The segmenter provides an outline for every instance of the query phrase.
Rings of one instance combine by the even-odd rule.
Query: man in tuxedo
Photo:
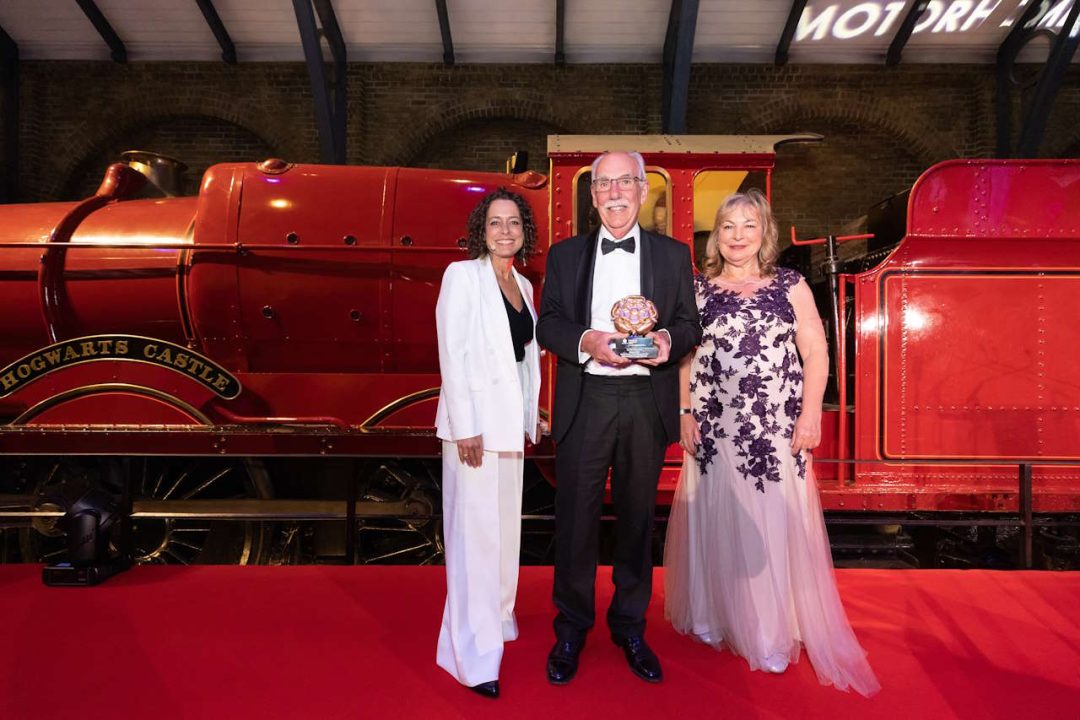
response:
[[[565,684],[574,677],[587,632],[593,625],[599,524],[606,480],[610,469],[616,524],[613,576],[615,592],[606,616],[612,640],[623,649],[631,670],[645,681],[660,682],[662,675],[659,660],[644,641],[645,615],[653,590],[651,545],[657,484],[667,446],[679,438],[678,361],[701,340],[701,332],[692,284],[691,256],[688,247],[668,237],[644,231],[638,226],[638,214],[648,192],[644,162],[639,153],[612,152],[601,155],[593,162],[591,196],[602,223],[599,229],[558,242],[550,248],[536,332],[538,341],[558,356],[552,432],[556,445],[556,553],[553,597],[558,613],[554,623],[556,642],[548,656],[547,677],[554,684]],[[644,295],[656,305],[660,319],[650,336],[658,348],[657,358],[631,362],[613,351],[611,341],[626,336],[615,331],[610,313],[613,303],[629,295]]]

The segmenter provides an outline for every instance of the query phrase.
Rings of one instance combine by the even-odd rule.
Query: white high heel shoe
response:
[[[717,641],[707,632],[702,633],[697,633],[693,634],[693,637],[697,642],[711,646],[717,645]]]
[[[781,674],[785,672],[789,664],[788,656],[781,653],[776,653],[769,656],[762,661],[762,668],[768,672],[775,674]]]

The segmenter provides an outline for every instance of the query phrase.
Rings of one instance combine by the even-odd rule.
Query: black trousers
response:
[[[648,376],[610,377],[585,375],[579,407],[565,438],[556,447],[556,545],[553,600],[559,612],[553,624],[558,640],[581,640],[595,622],[595,582],[601,513],[606,480],[610,468],[616,527],[613,569],[614,595],[606,617],[612,635],[616,640],[645,632],[645,615],[652,593],[652,536],[657,485],[667,442]]]

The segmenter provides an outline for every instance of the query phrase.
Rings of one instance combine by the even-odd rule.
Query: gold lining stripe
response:
[[[439,387],[434,387],[415,392],[397,399],[386,405],[378,410],[362,422],[357,426],[363,429],[368,429],[372,426],[380,422],[393,413],[410,405],[438,396],[440,389]]]
[[[24,425],[35,416],[64,402],[76,398],[94,394],[117,392],[124,392],[161,400],[185,412],[198,421],[208,426],[213,424],[209,417],[190,404],[176,397],[159,390],[144,386],[125,383],[104,383],[74,388],[63,392],[39,402],[25,411],[13,420],[11,425]]]

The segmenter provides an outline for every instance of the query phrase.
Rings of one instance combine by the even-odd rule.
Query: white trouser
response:
[[[473,468],[459,462],[456,443],[444,441],[442,446],[443,516],[447,594],[437,648],[437,663],[464,685],[473,686],[498,679],[504,641],[517,639],[518,632],[514,611],[518,579],[522,494],[523,453],[485,451],[480,468]]]

